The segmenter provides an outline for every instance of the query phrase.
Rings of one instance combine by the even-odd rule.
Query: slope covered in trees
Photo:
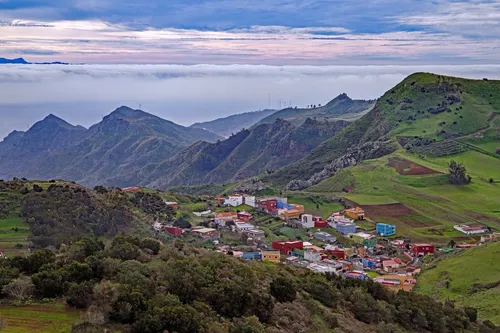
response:
[[[136,333],[161,333],[165,332],[194,333],[198,332],[257,333],[348,332],[367,333],[372,332],[493,333],[499,331],[492,323],[479,323],[475,309],[460,309],[451,302],[439,303],[426,296],[404,292],[394,293],[375,283],[340,278],[334,275],[322,275],[282,265],[267,265],[257,262],[246,262],[231,256],[192,247],[176,241],[163,248],[154,240],[119,235],[107,244],[98,238],[84,237],[77,240],[56,255],[49,250],[38,250],[28,257],[0,261],[2,298],[21,301],[31,298],[37,300],[56,298],[64,300],[71,306],[82,310],[81,320],[73,326],[72,332],[101,332],[105,329]]]

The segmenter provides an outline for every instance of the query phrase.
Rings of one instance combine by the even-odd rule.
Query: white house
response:
[[[304,260],[312,262],[317,262],[321,261],[321,253],[315,250],[311,249],[308,249],[304,251]]]
[[[467,235],[471,235],[478,234],[487,233],[490,231],[488,227],[483,226],[479,225],[455,225],[454,228],[455,229]]]
[[[263,240],[265,237],[265,232],[262,230],[255,229],[251,229],[244,232],[246,235],[247,233],[248,238],[251,238],[255,240]]]
[[[243,196],[239,195],[235,195],[233,196],[229,196],[224,202],[225,205],[229,205],[234,207],[241,206],[243,203]]]
[[[314,228],[314,223],[313,216],[309,214],[303,214],[301,219],[301,223],[304,228]]]
[[[349,223],[353,223],[354,221],[341,215],[339,216],[332,216],[327,220],[330,227],[335,228],[336,228],[336,225],[340,223],[342,224]]]
[[[240,233],[254,229],[255,227],[251,224],[244,222],[235,222],[235,225],[236,231]]]
[[[256,198],[255,196],[248,196],[244,197],[244,203],[249,206],[256,208],[257,207]]]

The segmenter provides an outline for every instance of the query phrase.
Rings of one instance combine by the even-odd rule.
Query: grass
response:
[[[27,247],[28,243],[26,239],[29,233],[28,227],[24,224],[20,218],[16,217],[10,217],[5,219],[0,219],[0,252],[2,252],[8,256],[23,255],[27,253]],[[19,249],[15,247],[18,244],[22,244],[23,248]],[[13,229],[17,228],[17,232]]]
[[[71,332],[71,326],[78,320],[79,316],[78,311],[67,308],[60,304],[51,304],[49,305],[42,305],[12,306],[0,306],[0,317],[6,321],[7,327],[1,330],[4,333],[67,333]]]
[[[308,196],[288,195],[288,204],[297,204],[304,205],[305,212],[311,214],[318,215],[325,219],[329,217],[332,213],[344,209],[343,205],[342,205],[337,201],[330,202],[330,200],[316,196]]]
[[[496,324],[500,324],[500,290],[498,287],[484,290],[477,293],[473,293],[472,284],[485,284],[500,281],[500,262],[497,260],[500,253],[500,242],[495,242],[455,254],[449,255],[443,260],[437,263],[436,267],[431,269],[425,270],[418,278],[418,292],[427,295],[435,297],[441,300],[455,300],[460,306],[471,306],[477,308],[481,319],[488,319]],[[439,281],[449,281],[449,286],[447,289],[445,284]]]

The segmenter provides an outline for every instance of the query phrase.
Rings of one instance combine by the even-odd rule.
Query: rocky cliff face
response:
[[[294,191],[298,190],[302,190],[317,184],[325,180],[344,168],[357,165],[363,161],[368,159],[372,159],[381,157],[391,153],[396,149],[393,144],[389,142],[368,142],[351,149],[344,155],[325,166],[323,170],[315,174],[309,180],[294,180],[290,181],[285,189]]]

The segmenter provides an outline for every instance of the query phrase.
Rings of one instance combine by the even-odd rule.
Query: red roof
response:
[[[435,245],[428,243],[416,243],[414,244],[413,245],[413,246],[418,247],[432,247]]]

